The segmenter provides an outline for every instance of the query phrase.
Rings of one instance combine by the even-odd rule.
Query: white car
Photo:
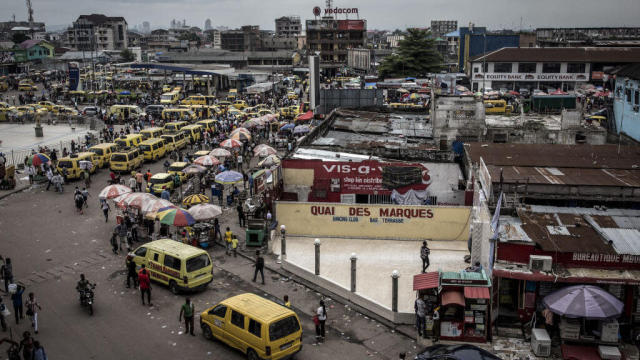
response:
[[[83,108],[82,113],[84,115],[95,115],[99,113],[101,111],[97,108],[99,107],[92,106],[88,106]]]

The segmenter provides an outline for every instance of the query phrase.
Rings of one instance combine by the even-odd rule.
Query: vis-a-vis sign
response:
[[[279,224],[285,225],[287,234],[296,236],[341,237],[384,239],[450,240],[467,240],[469,235],[470,213],[470,207],[456,206],[402,206],[390,204],[380,205],[297,202],[276,202],[276,214]]]

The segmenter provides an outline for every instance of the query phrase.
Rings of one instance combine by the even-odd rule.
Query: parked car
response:
[[[99,113],[99,109],[97,107],[93,106],[88,106],[83,108],[82,113],[84,115],[95,115]]]
[[[429,347],[416,355],[415,360],[492,360],[500,360],[500,358],[481,348],[471,345],[466,344],[456,345],[437,344]]]

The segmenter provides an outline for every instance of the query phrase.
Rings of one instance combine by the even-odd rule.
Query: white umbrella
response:
[[[147,204],[152,203],[158,200],[158,198],[149,193],[134,192],[136,193],[128,193],[121,196],[116,199],[117,201],[116,205],[121,208],[126,208],[130,207],[137,208],[141,208]]]
[[[226,157],[231,156],[231,152],[226,149],[222,148],[216,148],[209,153],[209,155],[219,157]]]
[[[220,206],[209,204],[198,204],[193,206],[187,210],[193,217],[197,221],[206,221],[214,218],[222,214],[222,210]]]
[[[157,212],[159,209],[167,207],[175,206],[172,202],[162,199],[157,198],[156,201],[147,203],[143,206],[140,208],[141,212],[146,213]]]
[[[102,199],[113,199],[127,193],[131,193],[132,189],[126,186],[122,185],[107,185],[99,194],[99,198]]]
[[[258,163],[259,166],[268,166],[277,165],[281,163],[281,161],[279,157],[275,155],[270,155]]]
[[[194,160],[194,164],[204,166],[210,166],[219,165],[220,161],[215,157],[210,155],[206,155],[197,158]]]
[[[260,144],[255,147],[253,151],[254,151],[254,155],[259,156],[265,157],[269,155],[276,154],[277,154],[277,151],[272,147],[268,145],[264,144]]]

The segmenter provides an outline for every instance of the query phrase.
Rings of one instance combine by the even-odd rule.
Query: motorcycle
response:
[[[94,284],[88,284],[84,290],[78,290],[80,294],[80,300],[81,306],[86,307],[88,308],[90,316],[91,315],[93,315],[94,290],[96,285]]]

